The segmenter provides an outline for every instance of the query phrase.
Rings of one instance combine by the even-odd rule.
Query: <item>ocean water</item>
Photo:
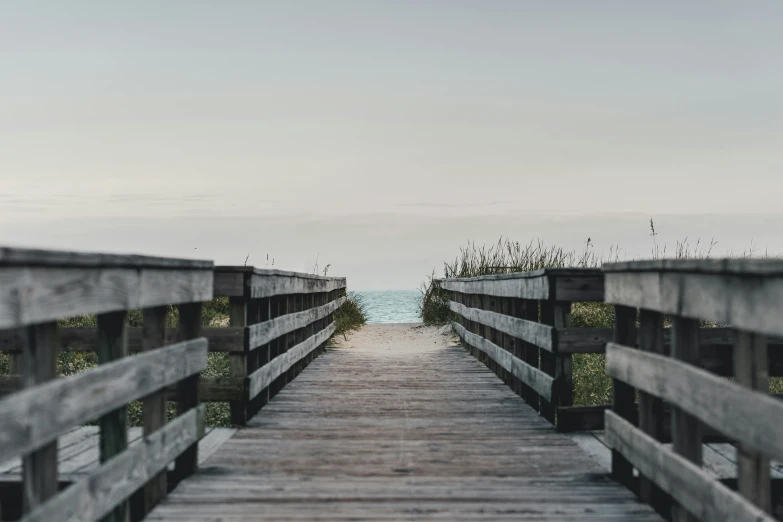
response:
[[[422,294],[416,290],[411,291],[359,291],[355,293],[360,295],[367,307],[368,323],[416,323],[421,321],[418,315],[418,308]]]

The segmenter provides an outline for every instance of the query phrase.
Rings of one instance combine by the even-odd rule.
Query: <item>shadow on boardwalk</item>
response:
[[[434,329],[397,325],[372,325],[318,359],[274,398],[253,421],[219,449],[195,476],[183,482],[147,520],[212,521],[269,520],[488,520],[659,521],[659,517],[648,507],[638,503],[632,493],[608,479],[571,439],[556,432],[483,365]]]

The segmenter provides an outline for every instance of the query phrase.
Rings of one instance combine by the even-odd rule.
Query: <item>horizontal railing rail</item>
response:
[[[0,399],[0,461],[22,456],[22,521],[77,520],[126,520],[131,496],[137,513],[145,514],[167,494],[167,467],[174,461],[173,479],[177,481],[195,472],[197,465],[197,445],[204,433],[204,410],[198,399],[198,374],[207,367],[208,340],[200,335],[202,303],[213,296],[213,267],[211,262],[143,257],[11,249],[0,249],[0,329],[4,329],[3,339],[12,339],[11,370],[21,375],[14,384],[5,378],[4,385],[13,384],[10,394]],[[97,418],[100,426],[100,466],[86,478],[59,492],[57,439],[69,430]],[[99,366],[81,373],[57,378],[56,357],[60,348],[58,320],[84,314],[97,314],[97,326],[91,335]],[[126,412],[129,402],[143,400],[144,443],[128,447]],[[143,308],[144,323],[138,355],[128,356],[126,312]],[[174,336],[165,336],[166,313],[169,305],[179,306],[179,325]],[[178,404],[176,419],[166,423],[166,387],[175,387]]]
[[[783,460],[783,437],[779,428],[783,420],[783,401],[769,394],[769,375],[780,373],[780,354],[769,348],[779,347],[783,329],[783,262],[770,260],[689,260],[622,263],[605,265],[606,301],[615,305],[615,328],[612,342],[606,345],[606,374],[613,379],[613,406],[605,415],[605,438],[612,451],[612,473],[615,479],[638,491],[641,499],[677,520],[775,520],[769,514],[780,499],[771,486],[770,459]],[[707,432],[717,433],[736,444],[738,461],[736,491],[702,468],[702,442]],[[725,326],[718,330],[699,328],[700,321],[711,321]],[[663,316],[671,317],[670,341],[667,347]],[[668,433],[673,446],[663,445]],[[713,336],[705,345],[705,335]]]
[[[440,289],[450,293],[450,307],[456,318],[454,329],[470,352],[494,371],[543,416],[558,427],[565,420],[571,423],[582,414],[596,417],[590,409],[572,408],[573,400],[572,353],[563,349],[563,339],[569,339],[567,346],[579,346],[582,351],[599,351],[605,343],[604,332],[581,332],[590,329],[571,328],[571,310],[573,301],[603,301],[603,275],[599,269],[544,269],[539,271],[465,278],[439,280]],[[559,413],[569,409],[569,415]]]

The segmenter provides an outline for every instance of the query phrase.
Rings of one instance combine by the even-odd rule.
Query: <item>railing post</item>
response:
[[[555,413],[557,413],[557,408],[571,406],[573,405],[573,367],[571,354],[555,354],[555,392],[556,394],[554,402],[555,408]],[[571,314],[572,302],[556,302],[554,305],[554,328],[567,328],[571,327]]]
[[[539,303],[535,300],[523,299],[521,302],[520,318],[535,322],[539,322]],[[533,344],[528,342],[523,342],[523,360],[529,365],[535,368],[539,368],[539,348]],[[522,385],[525,401],[536,411],[540,411],[540,406],[539,397],[536,391],[526,385]]]
[[[56,322],[49,322],[23,328],[25,335],[22,358],[22,388],[31,387],[56,378],[57,369],[58,332]],[[57,440],[23,457],[23,511],[27,513],[56,494],[58,490],[57,467]]]
[[[256,368],[261,368],[270,362],[271,358],[271,342],[256,349],[257,354],[256,361],[257,365]],[[258,304],[259,322],[264,322],[271,319],[271,298],[261,298]],[[257,414],[269,401],[270,395],[270,388],[268,385],[253,401],[253,415]]]
[[[664,327],[663,315],[653,311],[642,309],[639,314],[638,348],[642,351],[664,355],[663,331]],[[664,436],[664,422],[663,401],[647,393],[639,391],[639,429],[661,442]],[[667,495],[654,483],[640,473],[639,480],[639,495],[642,502],[649,504],[661,514],[671,505]]]
[[[734,351],[734,371],[736,383],[754,390],[768,392],[769,388],[768,361],[767,356],[767,340],[765,336],[742,331],[738,331]],[[761,454],[738,443],[737,448],[738,474],[738,489],[741,494],[766,512],[771,512],[770,459]]]
[[[562,315],[562,309],[560,304],[553,301],[541,301],[541,323],[550,326],[555,327],[557,320],[557,316]],[[539,369],[554,378],[556,377],[556,358],[554,354],[544,349],[539,349]],[[554,394],[551,403],[540,397],[540,415],[547,419],[550,423],[555,424],[555,413],[557,402],[557,386],[555,386]]]
[[[202,302],[179,304],[179,317],[178,340],[183,341],[198,338],[201,332]],[[177,386],[177,414],[182,414],[199,405],[198,387],[199,373],[181,380]],[[196,442],[187,449],[176,459],[175,470],[175,483],[195,473],[198,468],[198,443]]]
[[[244,328],[248,326],[248,298],[244,297],[229,297],[229,323],[231,327],[239,327]],[[238,379],[245,379],[249,373],[248,362],[248,349],[246,342],[243,353],[230,353],[228,358],[229,360],[229,376]],[[244,385],[242,400],[229,402],[230,408],[231,424],[245,427],[249,418],[248,405],[248,391]]]
[[[166,328],[167,308],[166,306],[143,309],[143,351],[148,351],[165,346],[166,342]],[[139,511],[139,517],[132,516],[136,518],[142,518],[148,513],[167,495],[167,474],[164,470],[148,482],[132,501],[132,512]],[[166,393],[164,389],[143,398],[143,433],[145,437],[166,425]]]
[[[97,318],[98,330],[98,344],[97,349],[98,363],[103,364],[122,359],[128,355],[127,348],[126,311],[101,314]],[[104,463],[127,448],[127,406],[123,406],[99,418],[100,428],[100,462]],[[128,501],[121,503],[102,519],[105,522],[127,522],[129,518]]]
[[[637,337],[636,332],[636,318],[637,312],[635,308],[623,306],[615,306],[614,342],[626,346],[634,346]],[[612,411],[624,419],[633,422],[634,412],[634,389],[629,385],[617,379],[612,379]],[[629,489],[633,489],[633,466],[619,451],[612,449],[612,464],[611,472],[614,479]]]
[[[697,465],[702,465],[702,448],[701,425],[698,419],[676,407],[672,404],[671,423],[672,440],[674,451]],[[690,364],[698,365],[699,351],[699,321],[675,316],[672,320],[672,334],[671,357]],[[680,506],[674,505],[672,513],[674,522],[696,522],[698,519]]]

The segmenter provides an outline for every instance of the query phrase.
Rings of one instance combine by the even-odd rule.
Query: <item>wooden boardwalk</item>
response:
[[[250,422],[203,464],[199,472],[179,485],[146,519],[151,521],[340,520],[486,520],[661,521],[648,506],[638,503],[631,492],[606,478],[605,473],[567,436],[556,433],[552,427],[464,349],[443,342],[428,349],[398,355],[358,348],[333,348],[312,363]]]

